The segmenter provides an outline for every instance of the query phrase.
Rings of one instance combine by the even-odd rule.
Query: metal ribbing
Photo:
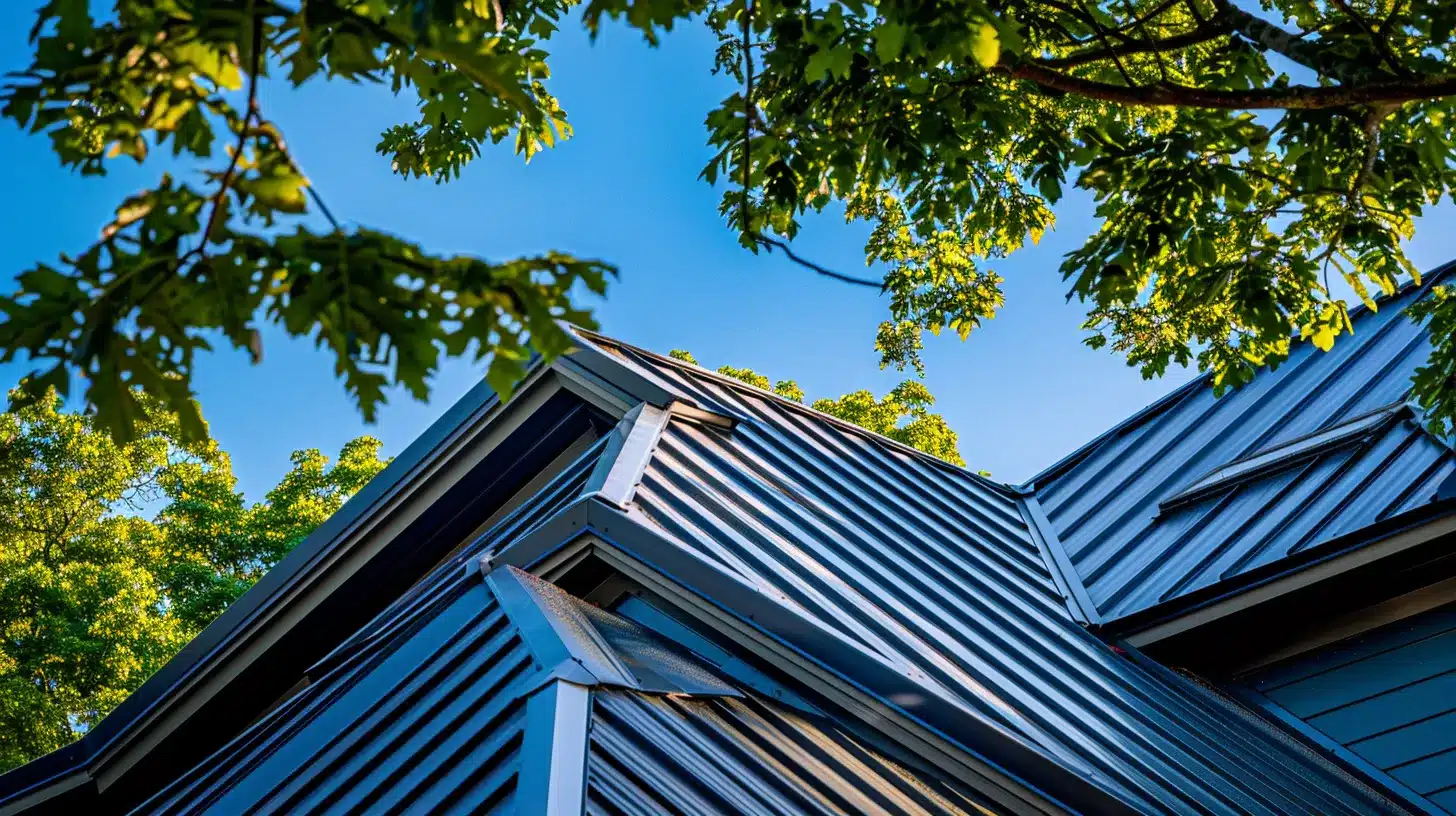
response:
[[[1144,810],[1190,813],[1376,812],[1380,807],[1323,766],[1287,749],[1246,721],[1188,691],[1179,680],[1148,673],[1116,653],[1072,621],[1013,498],[937,465],[815,421],[766,397],[671,371],[659,372],[748,419],[728,435],[676,422],[664,434],[636,495],[637,510],[677,544],[781,600],[785,613],[808,617],[841,633],[871,658],[901,667],[906,676],[922,678],[925,689],[1004,727],[1069,767],[1088,767]],[[955,722],[932,723],[946,733],[957,733]]]
[[[1278,470],[1239,482],[1185,505],[1160,510],[1159,503],[1187,488],[1213,469],[1350,420],[1407,397],[1414,368],[1424,363],[1430,348],[1428,333],[1403,314],[1420,292],[1414,288],[1354,320],[1355,332],[1326,353],[1300,343],[1278,369],[1261,371],[1250,384],[1216,399],[1208,387],[1186,388],[1169,406],[1128,422],[1075,461],[1036,483],[1036,496],[1104,620],[1113,621],[1228,580],[1428,503],[1443,478],[1456,470],[1456,455],[1407,415],[1365,441],[1336,447]]]
[[[972,792],[927,772],[913,771],[892,761],[826,721],[809,718],[761,700],[673,698],[618,691],[598,691],[595,696],[588,769],[587,813],[620,816],[654,816],[665,813],[716,814],[988,814],[992,812]]]

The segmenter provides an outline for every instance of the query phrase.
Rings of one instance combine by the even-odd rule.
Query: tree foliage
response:
[[[145,394],[135,396],[143,410],[132,442],[119,446],[91,415],[65,412],[53,391],[21,409],[0,416],[0,603],[0,772],[70,743],[128,695],[384,466],[377,441],[365,436],[346,444],[333,465],[317,449],[294,453],[292,469],[262,502],[249,505],[237,490],[227,454],[210,441],[187,441],[178,420]]]
[[[958,450],[958,437],[941,415],[930,411],[935,399],[921,381],[910,379],[898,385],[882,398],[877,398],[868,390],[858,390],[835,399],[821,398],[811,404],[813,409],[861,427],[961,467],[966,465]],[[769,378],[753,370],[725,365],[717,369],[718,373],[798,403],[804,403],[805,393],[794,380],[781,380],[771,383]],[[695,365],[699,364],[690,352],[678,349],[670,352],[671,358]]]
[[[451,180],[487,145],[509,140],[526,159],[570,134],[563,107],[548,91],[549,44],[558,27],[578,19],[592,32],[614,17],[654,41],[676,23],[698,17],[721,37],[716,64],[741,86],[707,114],[708,181],[723,185],[722,213],[749,249],[781,251],[816,272],[880,288],[890,312],[875,337],[885,365],[919,367],[924,332],[970,334],[1004,304],[997,262],[1054,227],[1053,206],[1073,187],[1094,198],[1099,225],[1059,270],[1088,308],[1088,343],[1114,348],[1149,376],[1186,363],[1211,372],[1216,389],[1236,386],[1287,355],[1294,335],[1327,349],[1351,329],[1344,289],[1364,303],[1417,275],[1402,249],[1417,216],[1452,193],[1455,5],[1437,0],[1266,0],[1256,8],[1223,0],[949,0],[927,3],[781,0],[333,0],[118,0],[110,18],[94,20],[81,0],[51,0],[39,14],[32,65],[6,83],[4,115],[51,140],[63,164],[88,174],[165,149],[206,166],[200,187],[168,178],[123,202],[95,245],[22,275],[0,331],[4,359],[22,354],[42,365],[31,394],[82,371],[102,423],[124,441],[139,419],[131,385],[158,395],[194,437],[202,426],[188,408],[194,356],[218,336],[259,355],[257,324],[271,321],[328,349],[367,417],[395,383],[422,397],[442,354],[491,353],[491,381],[502,391],[522,372],[529,345],[549,356],[566,344],[555,318],[591,323],[580,295],[605,290],[611,267],[554,253],[508,262],[443,257],[375,229],[340,229],[257,101],[257,78],[373,80],[418,100],[419,117],[384,131],[377,148],[402,177]],[[885,271],[876,281],[816,266],[790,249],[802,218],[836,203],[871,227],[865,258]],[[1436,423],[1456,420],[1452,343],[1443,336],[1416,392]],[[1421,316],[1449,328],[1456,301],[1444,299]],[[301,221],[316,211],[335,227],[318,233]]]

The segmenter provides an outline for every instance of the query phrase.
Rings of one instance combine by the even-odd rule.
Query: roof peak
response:
[[[572,330],[584,340],[602,346],[642,356],[654,363],[685,372],[758,399],[763,399],[841,430],[870,440],[892,450],[907,454],[974,481],[1009,496],[1020,495],[1018,487],[1009,483],[997,481],[967,468],[953,464],[930,454],[804,404],[749,384],[696,364],[678,360],[600,333],[572,326]],[[730,411],[724,414],[740,419]],[[689,403],[694,402],[686,395],[682,395]]]

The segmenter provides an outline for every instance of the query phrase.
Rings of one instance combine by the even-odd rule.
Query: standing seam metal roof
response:
[[[1341,338],[1330,352],[1321,352],[1309,343],[1296,343],[1286,363],[1260,373],[1252,382],[1217,399],[1202,379],[1183,388],[1153,409],[1141,413],[1034,481],[1035,496],[1104,621],[1115,620],[1163,604],[1429,504],[1443,481],[1456,471],[1456,453],[1422,427],[1420,413],[1400,408],[1409,395],[1411,376],[1431,351],[1428,331],[1405,316],[1404,309],[1452,271],[1452,266],[1428,275],[1423,287],[1413,287],[1354,317],[1354,336]],[[1344,444],[1306,456],[1287,456],[1279,466],[1228,483],[1189,502],[1160,507],[1216,469],[1260,454],[1340,426],[1384,408],[1390,408],[1389,422]]]
[[[679,547],[781,601],[784,614],[801,616],[838,631],[870,659],[897,665],[924,690],[1000,727],[1144,811],[1196,813],[1383,812],[1394,808],[1306,751],[1273,738],[1246,713],[1196,691],[1183,679],[1147,670],[1117,653],[1073,621],[1012,497],[967,474],[837,427],[765,393],[702,376],[694,369],[614,343],[607,348],[704,405],[746,419],[727,435],[679,422],[670,423],[635,495],[636,509]],[[954,723],[934,723],[944,732],[955,733]]]
[[[986,814],[979,795],[934,772],[899,765],[824,717],[804,715],[730,685],[706,664],[632,622],[591,606],[516,568],[497,569],[487,576],[475,563],[390,606],[356,647],[336,657],[313,683],[137,810],[148,813],[306,813],[387,812],[476,813],[555,812],[543,798],[561,798],[564,808],[589,790],[588,813],[655,814],[665,812]],[[562,708],[534,705],[564,685],[593,690],[579,722],[561,722]],[[581,734],[579,746],[559,743]]]

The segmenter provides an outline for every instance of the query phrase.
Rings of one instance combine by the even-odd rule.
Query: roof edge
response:
[[[1408,545],[1415,546],[1456,530],[1456,499],[1443,499],[1376,523],[1248,572],[1106,622],[1105,627],[1140,647],[1201,627],[1194,617],[1222,605],[1245,601],[1244,605],[1204,621],[1211,622],[1241,609],[1256,606],[1274,597],[1255,599],[1249,595],[1283,581],[1306,577],[1311,585],[1349,570],[1339,570],[1325,576],[1315,576],[1313,572],[1335,561],[1405,535],[1426,535]],[[1353,568],[1395,553],[1375,554]],[[1439,525],[1433,530],[1425,530],[1432,525]]]
[[[1054,462],[1018,486],[1022,491],[1033,492],[1038,484],[1057,477],[1090,455],[1109,439],[1123,434],[1165,410],[1194,390],[1209,387],[1210,373],[1202,372],[1113,426]],[[1408,282],[1389,295],[1377,299],[1376,304],[1402,297],[1414,291],[1424,294],[1456,270],[1456,259],[1439,266],[1422,276],[1419,284],[1414,280]],[[1372,310],[1362,302],[1350,310],[1349,316],[1352,321]],[[1309,342],[1294,335],[1295,344]]]
[[[972,480],[1007,496],[1017,496],[1017,487],[988,478],[966,467],[958,466],[920,450],[836,417],[814,409],[808,405],[790,400],[770,391],[764,390],[703,367],[658,354],[644,348],[591,331],[574,327],[574,331],[578,336],[597,344],[629,350],[668,367],[686,371],[695,376],[704,378],[735,391],[771,401],[791,411],[802,414],[899,452],[907,454]],[[689,404],[701,408],[689,400]]]

